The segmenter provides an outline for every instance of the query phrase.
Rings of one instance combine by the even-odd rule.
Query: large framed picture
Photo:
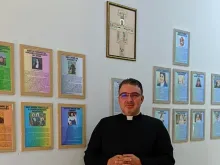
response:
[[[25,102],[21,102],[21,114],[22,142],[22,151],[28,151],[45,150],[49,150],[53,149],[53,136],[54,138],[53,131],[53,114],[52,116],[53,105],[50,103],[39,103]]]
[[[4,42],[0,41],[0,94],[4,94],[13,95],[15,94],[14,79],[14,44],[12,43]]]
[[[214,105],[220,105],[220,74],[211,74],[211,104]]]
[[[188,104],[189,102],[189,71],[177,69],[173,69],[173,100],[173,104]]]
[[[81,99],[85,99],[86,89],[86,72],[85,55],[68,52],[62,51],[58,51],[58,60],[57,58],[58,64],[58,96],[61,98],[70,98]]]
[[[205,94],[206,86],[205,88],[206,84],[206,74],[203,72],[201,72],[191,71],[191,93],[190,91],[191,95],[190,100],[191,104],[195,104],[200,105],[205,104]]]
[[[191,114],[190,131],[190,140],[193,141],[201,141],[205,139],[205,110],[203,109],[191,109]]]
[[[59,138],[58,136],[59,142],[59,149],[76,148],[84,148],[86,145],[86,132],[85,109],[85,105],[73,104],[63,104],[59,103],[58,106],[58,130]]]
[[[112,105],[112,115],[116,115],[120,113],[121,113],[121,109],[118,101],[118,97],[119,93],[118,92],[120,83],[124,80],[123,79],[117,78],[112,78],[111,81],[111,87],[112,93],[111,91]]]
[[[106,32],[106,56],[109,58],[121,59],[123,60],[136,61],[136,25],[137,9],[136,9],[122,5],[112,2],[107,1],[107,5]]]
[[[174,65],[185,66],[189,66],[190,58],[190,32],[181,30],[179,29],[174,29],[173,32],[173,63]]]
[[[171,86],[171,69],[169,68],[167,68],[155,66],[153,68],[153,103],[157,103],[170,104],[170,100]]]
[[[220,109],[211,109],[211,124],[210,137],[212,140],[215,139],[220,139]]]
[[[43,48],[32,46],[25,45],[21,44],[20,47],[20,51],[21,63],[20,68],[21,80],[20,78],[21,94],[23,96],[33,96],[48,97],[52,97],[53,93],[53,70],[52,49]]]

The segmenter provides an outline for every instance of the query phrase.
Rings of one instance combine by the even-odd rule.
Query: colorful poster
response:
[[[0,94],[14,94],[14,69],[13,65],[14,49],[14,45],[11,43],[0,42]]]
[[[59,72],[58,70],[59,76],[59,97],[72,98],[77,98],[81,99],[85,98],[85,56],[83,55],[76,54],[67,52],[59,51],[58,50],[58,54],[59,68],[58,66]]]
[[[220,109],[212,109],[211,112],[211,139],[220,139]]]
[[[22,53],[22,57],[21,74],[22,74],[21,79],[21,84],[22,88],[21,89],[22,95],[31,95],[48,97],[52,96],[52,50],[48,49],[39,48],[27,46],[21,46]]]
[[[23,139],[23,150],[35,150],[48,149],[52,149],[52,136],[53,138],[52,131],[52,105],[48,104],[28,103],[22,103],[22,104],[24,119],[21,120],[25,123],[23,123]]]
[[[211,88],[211,104],[214,105],[220,105],[220,74],[211,74],[212,83]]]
[[[15,139],[14,122],[14,114],[13,110],[14,106],[14,103],[4,102],[0,102],[0,152],[14,152],[15,150]]]
[[[119,91],[119,86],[123,79],[113,78],[112,79],[112,109],[113,115],[117,115],[117,114],[121,113],[121,109],[118,101],[118,95],[119,93],[118,89]]]
[[[85,110],[85,106],[83,105],[69,105],[59,104],[59,148],[65,148],[84,147],[85,145],[85,120],[84,116]]]

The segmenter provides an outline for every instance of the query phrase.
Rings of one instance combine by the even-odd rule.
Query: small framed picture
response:
[[[121,109],[118,101],[118,92],[120,83],[124,80],[123,79],[117,78],[112,78],[111,81],[112,99],[112,113],[113,115],[117,115],[117,114],[121,113]]]
[[[215,139],[220,139],[220,109],[211,109],[211,128],[210,135],[211,133],[210,137],[212,140]]]
[[[220,105],[220,74],[211,74],[211,104],[214,105]]]

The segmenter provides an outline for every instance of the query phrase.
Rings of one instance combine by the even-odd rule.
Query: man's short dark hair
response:
[[[122,85],[126,84],[135,85],[133,86],[138,86],[140,88],[141,92],[142,95],[143,93],[143,88],[141,82],[133,78],[127,78],[129,79],[125,79],[120,83],[118,91],[119,92],[122,86]]]

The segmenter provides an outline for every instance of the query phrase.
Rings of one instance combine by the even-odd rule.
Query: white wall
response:
[[[51,164],[56,165],[83,165],[83,155],[84,149],[62,150],[57,150],[57,126],[56,115],[54,115],[54,133],[55,147],[53,151],[20,152],[20,145],[21,137],[17,135],[21,132],[20,122],[20,101],[27,101],[50,102],[54,103],[54,111],[56,112],[57,103],[87,103],[87,140],[89,139],[92,131],[99,119],[110,114],[110,81],[111,77],[123,78],[132,77],[139,79],[143,84],[145,97],[145,101],[142,107],[142,113],[151,114],[152,104],[152,65],[164,66],[172,68],[172,32],[173,28],[178,28],[191,31],[191,55],[189,71],[193,70],[206,72],[207,76],[206,104],[201,108],[207,108],[206,119],[207,123],[206,128],[206,140],[203,142],[178,144],[174,144],[176,165],[191,165],[195,164],[206,165],[217,165],[218,155],[220,151],[220,141],[209,141],[210,133],[209,123],[210,119],[210,78],[211,73],[220,73],[219,68],[220,52],[219,46],[220,26],[218,7],[220,4],[217,0],[198,0],[192,1],[188,0],[184,1],[169,0],[165,1],[159,0],[121,0],[115,1],[138,9],[137,42],[137,62],[132,62],[110,59],[105,58],[105,0],[43,0],[21,0],[17,1],[11,0],[1,2],[0,40],[15,43],[15,78],[16,92],[15,96],[0,96],[0,101],[16,101],[16,119],[17,149],[15,153],[8,153],[0,154],[0,162],[9,165],[27,165],[31,163],[34,165],[42,164],[43,165]],[[75,100],[57,99],[57,84],[54,83],[54,98],[24,97],[20,97],[19,56],[18,52],[19,44],[25,44],[50,48],[54,49],[54,56],[56,56],[56,51],[60,49],[66,51],[85,54],[87,67],[87,96],[85,100]],[[179,107],[171,104],[163,106],[172,108]],[[54,82],[57,82],[57,75],[54,71]],[[187,108],[201,107],[186,105]],[[54,58],[54,68],[56,65],[56,58]]]

